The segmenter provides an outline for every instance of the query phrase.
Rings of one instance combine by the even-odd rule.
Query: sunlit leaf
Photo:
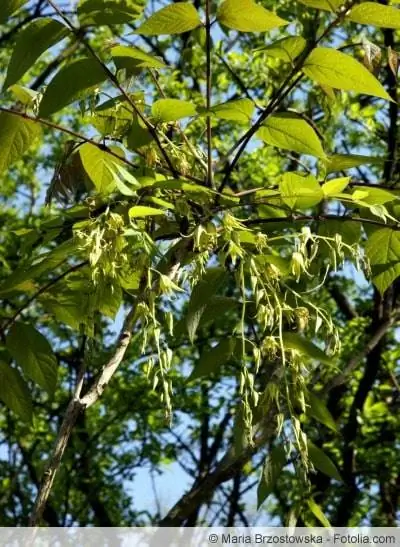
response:
[[[15,114],[0,112],[0,174],[5,171],[15,162],[20,159],[23,155],[30,147],[41,135],[41,126],[33,121],[25,119]]]
[[[304,176],[291,172],[283,174],[279,187],[282,199],[291,209],[306,209],[314,206],[321,202],[324,197],[324,194],[317,180],[313,175]]]
[[[186,2],[181,2],[176,4],[171,4],[161,9],[155,13],[148,19],[137,29],[136,33],[147,36],[158,35],[170,35],[179,34],[190,31],[200,26],[201,22],[199,15],[192,3]]]
[[[389,95],[377,79],[360,63],[348,55],[334,49],[323,47],[316,47],[307,58],[303,66],[303,72],[311,79],[319,84],[329,86],[338,89],[356,92],[391,100]]]
[[[350,20],[361,24],[377,26],[381,28],[400,29],[400,9],[390,6],[383,5],[376,2],[363,2],[353,7],[347,16]]]
[[[262,6],[253,0],[224,0],[218,8],[217,17],[219,23],[228,28],[244,32],[264,32],[290,23],[279,17],[274,13],[267,10]]]
[[[269,144],[283,149],[318,157],[325,158],[325,154],[321,143],[314,129],[300,116],[293,113],[285,112],[281,112],[268,117],[261,128],[257,131],[257,135],[260,139]]]
[[[386,290],[400,275],[400,232],[387,228],[382,229],[374,230],[368,239],[366,247],[366,253],[371,265],[373,282],[382,295]]]
[[[152,104],[152,113],[156,121],[169,122],[178,120],[187,117],[195,116],[197,114],[197,110],[194,104],[188,101],[173,99],[160,99]]]

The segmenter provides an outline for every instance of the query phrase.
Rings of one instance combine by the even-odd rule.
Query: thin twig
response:
[[[206,0],[205,4],[206,20],[205,26],[206,30],[206,101],[207,115],[206,119],[207,137],[207,160],[208,164],[207,175],[207,182],[209,187],[214,188],[213,166],[212,155],[212,125],[210,113],[211,105],[212,83],[211,49],[212,46],[211,41],[211,23],[210,16],[211,4],[210,0]]]

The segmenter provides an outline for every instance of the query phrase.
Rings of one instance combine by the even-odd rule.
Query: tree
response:
[[[399,393],[396,330],[399,318],[398,94],[396,45],[400,26],[400,9],[391,3],[330,0],[268,1],[238,0],[150,3],[139,0],[81,0],[72,6],[51,0],[5,1],[0,9],[3,91],[0,109],[1,230],[1,413],[2,456],[0,470],[4,494],[1,499],[3,525],[46,523],[50,525],[142,525],[248,524],[251,514],[244,495],[257,486],[258,505],[282,523],[356,525],[367,520],[372,524],[395,526],[399,512]],[[166,461],[177,461],[192,479],[192,485],[173,506],[146,515],[136,508],[126,485],[140,467],[159,474]]]

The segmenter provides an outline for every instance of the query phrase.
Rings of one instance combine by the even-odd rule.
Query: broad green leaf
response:
[[[362,2],[362,3],[353,7],[347,16],[351,21],[362,24],[376,26],[381,28],[400,29],[400,9],[390,6],[386,6],[376,2]]]
[[[332,363],[332,358],[328,356],[325,352],[308,340],[304,338],[298,334],[290,332],[283,332],[283,340],[285,349],[289,349],[296,350],[303,355],[321,363],[330,364]]]
[[[314,129],[300,116],[294,113],[283,112],[270,115],[257,132],[257,136],[265,142],[273,146],[303,154],[306,154],[321,158],[325,158],[325,154],[320,141]]]
[[[279,187],[281,193],[281,197],[284,203],[293,209],[307,209],[316,205],[322,201],[324,197],[322,189],[317,180],[313,175],[304,176],[291,172],[283,174]]]
[[[32,405],[31,396],[27,385],[18,370],[1,361],[0,362],[0,400],[11,410],[24,421],[28,423],[32,423]]]
[[[50,252],[41,255],[17,268],[0,287],[0,295],[6,295],[15,291],[24,291],[24,284],[28,281],[36,278],[45,273],[55,269],[57,267],[69,257],[77,249],[77,242],[72,239],[63,243]]]
[[[327,197],[334,196],[344,191],[350,182],[352,177],[341,177],[343,178],[338,178],[330,180],[324,183],[322,187],[323,194]]]
[[[323,47],[316,47],[307,58],[304,64],[303,69],[304,74],[319,84],[342,90],[353,91],[386,99],[391,100],[389,95],[380,83],[371,72],[360,63],[348,55],[334,49]]]
[[[68,32],[67,28],[59,22],[49,18],[44,18],[35,20],[25,27],[19,34],[11,56],[3,89],[8,88],[22,78],[22,77],[34,64],[40,57],[45,52],[51,47],[64,38]]]
[[[344,242],[349,245],[353,245],[360,242],[361,234],[361,224],[358,222],[346,221],[330,219],[327,219],[319,225],[318,230],[318,234],[323,235],[321,236],[335,237],[336,234],[340,234]]]
[[[345,170],[363,165],[367,165],[370,164],[375,165],[379,165],[384,162],[384,158],[375,157],[360,155],[355,155],[336,154],[328,156],[327,167],[328,173]]]
[[[45,117],[55,113],[76,100],[79,99],[91,89],[97,86],[106,79],[106,72],[99,62],[93,58],[84,58],[73,62],[61,68],[49,84],[45,92],[39,108],[39,112],[40,116]]]
[[[57,370],[58,366],[56,358],[53,353],[50,345],[44,336],[31,325],[19,322],[16,322],[11,328],[6,338],[6,345],[7,349],[26,375],[28,377],[49,393],[49,395],[53,395],[57,382]]]
[[[108,107],[109,101],[98,106],[96,109],[87,119],[90,124],[95,127],[102,136],[112,136],[118,138],[120,138],[128,133],[132,123],[132,119],[136,116],[132,112],[132,108],[126,104],[121,102]]]
[[[398,195],[388,190],[383,189],[378,187],[363,187],[358,189],[353,192],[352,197],[355,201],[359,200],[369,205],[382,205],[389,202],[394,201],[399,199]]]
[[[283,61],[292,63],[303,51],[307,43],[305,39],[301,36],[289,36],[291,37],[284,38],[272,43],[272,44],[259,48],[255,50],[255,54],[265,53],[269,56],[279,59]]]
[[[329,521],[323,512],[320,506],[312,499],[307,499],[307,503],[311,511],[320,523],[325,527],[330,528],[331,526],[330,522]]]
[[[229,361],[234,355],[237,342],[237,338],[225,338],[216,346],[210,349],[203,351],[199,360],[196,364],[191,374],[189,379],[192,380],[215,373],[220,372],[220,367]]]
[[[165,68],[166,65],[158,59],[134,46],[116,46],[111,49],[111,54],[117,69],[125,69],[134,74],[140,72],[140,69],[145,68],[153,68],[158,69]]]
[[[197,115],[197,110],[194,104],[187,101],[176,99],[161,99],[153,103],[152,108],[152,114],[157,122],[165,122],[176,121],[183,118]]]
[[[318,395],[313,394],[312,392],[308,392],[308,403],[309,407],[307,410],[307,415],[309,415],[332,430],[337,433],[338,432],[336,424],[330,412],[325,404]]]
[[[79,19],[81,26],[90,25],[111,25],[128,23],[133,21],[139,17],[143,10],[145,4],[144,0],[80,0],[77,9]]]
[[[309,457],[312,463],[316,469],[328,476],[336,480],[341,482],[342,479],[335,465],[329,456],[325,454],[325,452],[316,446],[308,439],[307,444]]]
[[[243,123],[247,123],[251,120],[254,110],[254,103],[249,99],[245,98],[243,99],[233,100],[225,103],[213,106],[208,114],[224,120],[235,121]]]
[[[258,485],[257,496],[257,508],[259,509],[269,495],[273,492],[277,482],[282,473],[282,470],[286,463],[287,458],[285,449],[283,445],[278,445],[272,449],[265,461],[260,481]]]
[[[226,272],[224,268],[209,268],[202,278],[193,289],[188,306],[187,317],[187,327],[190,340],[193,342],[194,338],[202,316],[206,309],[210,298],[215,295],[226,280]]]
[[[341,6],[345,3],[345,0],[298,0],[300,3],[310,7],[327,11],[335,11]]]
[[[127,141],[127,147],[131,150],[137,150],[144,146],[148,145],[153,141],[153,137],[147,128],[145,127],[143,121],[139,120],[137,116],[132,116],[133,120],[128,133],[126,137]]]
[[[383,228],[372,232],[368,239],[365,250],[371,266],[373,283],[377,287],[382,295],[386,290],[400,275],[400,232],[392,230],[389,228]]]
[[[8,18],[12,15],[19,9],[23,6],[28,3],[28,0],[1,0],[0,13],[0,25],[6,22]]]
[[[2,112],[0,115],[0,173],[5,172],[15,162],[20,159],[29,148],[41,135],[41,128],[39,124],[10,113]]]
[[[129,209],[129,217],[131,218],[135,218],[151,216],[158,216],[163,215],[166,213],[162,210],[151,207],[145,206],[134,206]]]
[[[103,194],[107,194],[113,191],[116,187],[114,171],[116,164],[118,160],[107,152],[89,143],[86,143],[79,148],[79,153],[82,164],[85,171],[99,193]]]
[[[155,13],[140,26],[135,33],[147,36],[158,35],[171,35],[184,33],[193,30],[201,25],[201,21],[197,11],[192,3],[184,2],[168,5]]]
[[[219,7],[217,13],[217,19],[220,24],[231,29],[243,32],[264,32],[290,23],[279,17],[274,13],[267,10],[253,0],[224,0]]]

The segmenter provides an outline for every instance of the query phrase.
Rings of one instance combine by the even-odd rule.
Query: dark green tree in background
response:
[[[398,94],[400,7],[396,1],[308,0],[197,0],[190,2],[130,0],[2,0],[0,8],[0,180],[0,525],[137,526],[253,525],[259,518],[282,525],[395,526],[399,521],[400,483],[400,397],[398,327],[400,316],[400,242]],[[171,463],[179,464],[191,482],[176,503],[165,507],[154,492],[154,505],[144,512],[129,485],[144,470],[155,481]]]

